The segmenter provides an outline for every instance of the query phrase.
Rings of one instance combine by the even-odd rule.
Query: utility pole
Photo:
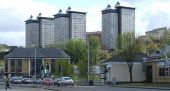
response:
[[[36,46],[35,48],[35,79],[36,77]]]
[[[87,38],[88,40],[87,40],[88,52],[88,75],[87,73],[88,77],[88,83],[89,81],[89,75],[90,71],[89,67],[89,38]]]

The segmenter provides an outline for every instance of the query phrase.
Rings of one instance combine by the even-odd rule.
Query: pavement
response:
[[[106,86],[73,86],[75,87],[71,86],[63,87],[59,87],[49,86],[51,87],[46,86],[46,87],[44,86],[40,88],[27,87],[23,87],[17,86],[12,87],[12,89],[7,89],[9,90],[4,89],[4,87],[0,89],[0,91],[107,91],[105,90],[110,91],[164,91],[166,90],[156,89],[145,89],[137,88],[121,87],[116,87],[110,86],[104,85]],[[2,86],[1,84],[0,87]]]
[[[32,85],[34,84],[10,84],[10,85],[12,89],[8,89],[11,91],[23,91],[24,88],[24,91],[28,91],[26,90],[28,89],[32,89],[31,91],[105,91],[107,88],[107,91],[126,91],[124,90],[129,91],[156,91],[154,90],[159,91],[170,91],[170,84],[165,84],[167,85],[161,84],[160,85],[158,84],[142,85],[142,83],[138,84],[122,84],[112,85],[108,85],[92,86],[66,86],[62,87],[50,86],[43,86],[40,84]],[[3,84],[0,84],[0,91],[6,91],[5,88],[5,84],[1,83]],[[163,86],[165,87],[160,87]],[[31,90],[28,90],[29,91]]]
[[[142,86],[138,85],[110,85],[110,87],[115,87],[128,88],[134,88],[147,89],[151,89],[164,90],[169,90],[170,91],[170,84],[169,87],[165,87],[157,86],[158,87],[154,86],[144,86],[140,85]]]

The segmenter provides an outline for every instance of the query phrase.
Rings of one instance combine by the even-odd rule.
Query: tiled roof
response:
[[[46,48],[18,48],[16,49],[8,54],[9,55],[7,55],[3,58],[36,58],[34,57],[39,58],[70,58],[65,52],[60,49]]]

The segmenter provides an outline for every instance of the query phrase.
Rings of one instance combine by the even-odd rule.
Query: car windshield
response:
[[[72,80],[69,78],[63,78],[66,80]]]

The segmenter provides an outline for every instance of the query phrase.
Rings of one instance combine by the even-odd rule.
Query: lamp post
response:
[[[87,72],[88,78],[88,83],[89,81],[89,75],[90,71],[89,66],[89,37],[87,41],[88,51],[88,74]]]
[[[35,79],[36,77],[36,46],[35,48]]]

